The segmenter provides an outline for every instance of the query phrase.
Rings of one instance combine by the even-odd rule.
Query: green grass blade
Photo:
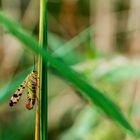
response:
[[[60,57],[64,60],[64,62],[71,65],[72,64],[76,64],[83,61],[84,59],[84,57],[83,57],[77,52],[73,50],[71,50],[68,54],[67,52],[67,56],[66,58],[64,54],[64,57],[63,55],[61,56],[61,53],[57,53],[56,56],[59,57]],[[48,47],[50,47],[52,51],[54,51],[58,49],[59,48],[61,48],[65,45],[62,45],[66,43],[65,42],[62,38],[57,36],[57,35],[50,33],[48,33]],[[65,46],[66,48],[67,50],[67,46]]]
[[[55,50],[53,53],[54,56],[58,56],[62,57],[66,56],[66,55],[77,47],[88,39],[90,38],[90,33],[92,32],[93,34],[93,27],[91,27],[93,26],[89,27],[80,33],[69,41],[62,46]]]
[[[8,17],[7,18],[3,12],[0,12],[0,24],[4,26],[8,32],[9,32],[14,36],[20,40],[22,43],[23,41],[26,46],[30,46],[30,47],[35,53],[40,54],[38,53],[42,54],[43,58],[44,56],[46,61],[47,56],[46,58],[46,52],[43,52],[45,51],[41,48],[39,48],[38,42],[33,38],[28,33],[24,31],[18,23]]]
[[[47,140],[47,131],[48,133],[47,128],[47,114],[48,108],[47,103],[48,105],[47,99],[48,101],[47,94],[47,64],[45,60],[44,61],[44,57],[41,61],[40,68],[40,93],[39,91],[40,95],[40,140]],[[47,0],[41,0],[40,3],[40,24],[39,35],[39,39],[40,47],[44,49],[44,51],[48,52],[47,51]]]
[[[93,102],[103,110],[113,119],[123,126],[125,128],[133,133],[134,133],[134,131],[132,127],[129,123],[124,117],[119,109],[109,98],[105,96],[98,90],[87,83],[78,76],[78,74],[68,67],[68,66],[54,58],[55,57],[49,56],[48,55],[48,59],[52,67],[53,67],[62,75],[75,86],[79,88],[82,92],[81,93],[86,99],[92,102]]]
[[[53,68],[54,68],[64,77],[76,87],[80,89],[82,94],[84,98],[88,99],[89,101],[93,103],[93,102],[99,107],[114,120],[119,123],[119,124],[130,132],[134,135],[135,135],[135,132],[133,128],[128,121],[127,121],[118,108],[109,98],[103,95],[100,91],[93,87],[83,80],[82,79],[77,73],[65,64],[49,54],[45,49],[39,48],[38,43],[29,35],[18,25],[16,24],[8,18],[6,17],[1,13],[0,14],[0,24],[4,25],[8,31],[16,37],[29,48],[31,49],[38,54],[40,53],[47,64],[47,60]]]

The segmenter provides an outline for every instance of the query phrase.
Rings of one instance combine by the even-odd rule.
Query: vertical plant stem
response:
[[[37,87],[37,91],[36,95],[37,99],[36,114],[35,127],[35,140],[40,140],[40,76],[41,70],[40,72],[41,68],[40,70],[41,65],[40,67],[41,59],[41,58],[42,57],[38,56],[38,76]]]
[[[39,96],[40,88],[39,84],[40,86],[39,82],[40,84],[40,80],[38,77],[37,88],[38,86],[37,91],[36,97],[37,95],[37,100],[36,113],[35,127],[35,140],[40,140],[40,97]],[[39,76],[39,72],[40,73],[38,68],[38,76]],[[38,67],[40,66],[38,61]],[[37,60],[39,61],[41,60]]]
[[[41,56],[39,56],[38,63],[38,88],[37,95],[38,103],[36,113],[36,125],[35,140],[47,140],[47,69],[46,65],[47,65],[44,60]],[[47,0],[40,0],[40,11],[39,34],[39,41],[40,47],[44,48],[47,52]]]
[[[44,59],[45,58],[41,58],[40,69],[40,140],[47,140],[47,109],[48,111],[47,106],[47,68],[46,64],[47,65]],[[39,39],[40,45],[45,50],[47,51],[47,0],[40,0],[40,27],[39,31],[40,37]]]

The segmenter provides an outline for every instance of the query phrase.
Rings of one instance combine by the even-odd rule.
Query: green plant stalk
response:
[[[47,64],[45,60],[44,61],[44,57],[41,57],[40,70],[40,93],[39,91],[40,99],[40,140],[47,140],[47,113],[48,109],[47,104]],[[47,54],[47,0],[40,0],[40,20],[39,37],[39,42],[41,49],[42,47]]]

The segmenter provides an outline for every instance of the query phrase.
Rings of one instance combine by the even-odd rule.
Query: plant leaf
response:
[[[0,24],[1,24],[7,28],[10,33],[16,37],[29,48],[31,49],[38,54],[41,54],[45,62],[47,63],[47,60],[53,68],[54,68],[64,77],[70,82],[77,88],[81,90],[81,94],[84,95],[82,96],[91,102],[96,104],[99,107],[108,115],[114,120],[120,124],[123,127],[134,135],[136,135],[136,133],[132,126],[130,124],[125,118],[121,112],[118,108],[108,97],[103,95],[100,91],[90,85],[81,78],[77,73],[64,63],[60,61],[51,55],[42,48],[40,48],[37,42],[27,33],[15,22],[6,17],[3,13],[0,13]]]

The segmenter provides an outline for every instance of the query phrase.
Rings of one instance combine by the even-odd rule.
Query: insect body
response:
[[[36,97],[37,81],[37,71],[33,70],[31,73],[26,79],[20,86],[13,95],[10,100],[9,104],[11,107],[18,102],[26,87],[27,87],[28,91],[27,93],[27,97],[26,108],[30,110],[31,109],[33,109],[33,107],[35,104]]]

